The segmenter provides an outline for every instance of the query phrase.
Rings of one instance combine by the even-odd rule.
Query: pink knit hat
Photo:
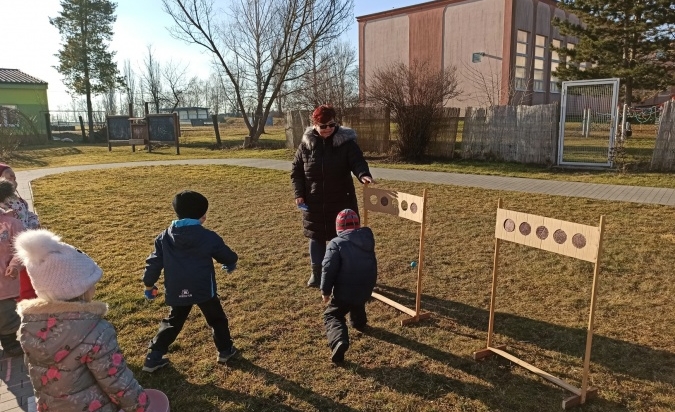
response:
[[[344,209],[337,215],[336,222],[336,232],[339,234],[344,231],[348,230],[357,229],[361,227],[359,217],[356,212],[350,209]]]
[[[0,176],[6,170],[11,168],[10,166],[4,163],[0,163]]]

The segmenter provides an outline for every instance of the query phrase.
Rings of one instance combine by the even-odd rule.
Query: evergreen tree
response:
[[[581,21],[581,25],[555,19],[554,24],[558,26],[561,34],[578,38],[578,43],[574,49],[561,48],[556,50],[566,59],[566,63],[559,66],[554,74],[559,80],[573,80],[617,77],[621,79],[625,103],[630,105],[636,90],[662,90],[674,83],[672,62],[675,55],[673,35],[675,28],[675,3],[671,0],[563,0],[556,6],[577,16]]]
[[[116,19],[115,11],[117,4],[109,0],[60,0],[62,9],[58,17],[50,18],[50,23],[59,29],[62,39],[62,47],[56,55],[59,59],[59,64],[56,68],[64,78],[64,83],[73,93],[86,96],[89,136],[93,133],[92,101],[92,94],[104,93],[116,88],[123,83],[116,64],[113,60],[115,52],[109,50],[108,43],[113,36],[112,26]]]

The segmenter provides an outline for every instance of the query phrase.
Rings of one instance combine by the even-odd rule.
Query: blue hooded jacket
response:
[[[199,224],[179,224],[183,221],[177,221],[155,238],[155,249],[146,260],[146,265],[143,281],[146,286],[151,286],[155,284],[164,269],[165,301],[168,306],[185,306],[202,303],[216,296],[217,290],[213,259],[222,264],[230,266],[236,263],[238,259],[237,254],[230,249],[219,235]]]

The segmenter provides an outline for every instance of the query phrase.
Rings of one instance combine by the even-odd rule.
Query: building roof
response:
[[[0,68],[0,83],[27,84],[48,84],[45,81],[38,79],[23,72],[17,69]]]

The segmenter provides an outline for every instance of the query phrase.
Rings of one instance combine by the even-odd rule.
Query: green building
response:
[[[48,83],[15,69],[0,68],[0,135],[18,136],[21,143],[35,143],[47,141],[47,130],[45,114],[49,112],[47,94]]]

